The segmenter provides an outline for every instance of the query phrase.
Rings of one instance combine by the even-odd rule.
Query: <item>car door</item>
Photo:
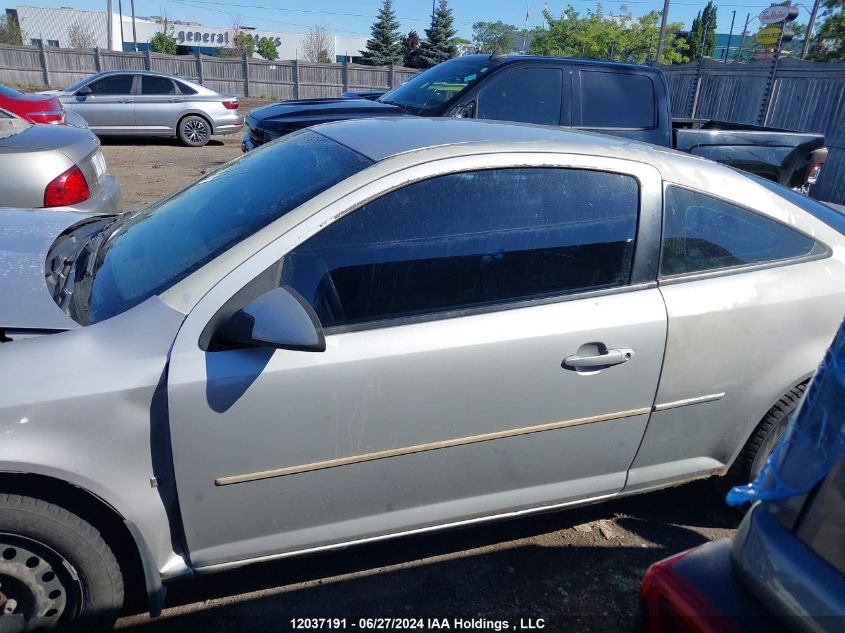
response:
[[[185,97],[179,93],[173,80],[167,77],[152,75],[140,75],[140,91],[135,99],[135,120],[139,133],[171,133],[175,134],[177,122],[180,114],[184,108]]]
[[[108,75],[84,86],[91,89],[91,94],[82,94],[78,91],[65,106],[81,115],[95,133],[119,134],[135,131],[133,87],[135,76],[129,73]]]
[[[404,171],[397,182],[376,183],[334,202],[242,264],[193,307],[174,344],[168,372],[168,396],[175,474],[185,534],[196,567],[311,549],[613,495],[621,489],[650,415],[661,365],[666,331],[665,309],[654,279],[660,208],[660,179],[656,170],[627,161],[537,154],[512,154],[427,163]],[[211,351],[200,344],[226,311],[255,292],[254,283],[292,287],[311,304],[325,330],[325,352],[248,348]]]

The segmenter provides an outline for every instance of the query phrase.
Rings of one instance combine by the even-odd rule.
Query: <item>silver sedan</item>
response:
[[[0,215],[0,321],[6,342],[0,345],[0,582],[21,610],[34,604],[33,628],[66,614],[115,615],[124,599],[121,562],[137,561],[150,596],[161,601],[163,583],[275,558],[617,497],[728,472],[745,482],[759,469],[845,314],[845,217],[805,197],[696,157],[616,138],[517,124],[406,117],[347,121],[305,129],[249,153],[145,210],[94,221],[54,214]],[[26,249],[14,241],[25,231]]]
[[[0,207],[35,208],[86,213],[110,213],[121,211],[122,199],[120,186],[116,178],[107,172],[105,160],[97,137],[88,130],[75,127],[31,123],[0,109]]]
[[[93,75],[68,87],[62,91],[50,91],[60,99],[67,111],[79,114],[86,120],[91,130],[100,135],[176,136],[184,144],[190,146],[204,146],[212,135],[233,134],[242,130],[244,118],[238,111],[239,99],[236,95],[219,93],[195,82],[176,76],[148,71],[108,71]]]

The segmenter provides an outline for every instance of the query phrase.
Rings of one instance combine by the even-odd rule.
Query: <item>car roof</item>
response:
[[[625,138],[563,128],[520,123],[483,120],[399,116],[366,118],[332,122],[316,126],[311,129],[376,162],[402,154],[453,146],[457,155],[477,153],[481,151],[531,151],[582,154],[628,159],[650,164],[662,169],[668,164],[693,166],[700,170],[705,165],[730,171],[727,167],[683,153],[646,143]]]
[[[149,70],[135,69],[117,69],[113,70],[101,71],[90,77],[102,77],[120,74],[133,74],[155,76],[181,80],[189,83],[196,84],[194,80],[175,74]]]
[[[643,71],[657,74],[662,73],[659,69],[644,65],[604,60],[588,59],[550,56],[511,54],[498,56],[483,54],[476,54],[453,58],[453,60],[488,60],[503,65],[518,63],[546,63],[555,62],[567,64],[577,64],[582,66],[605,67]]]

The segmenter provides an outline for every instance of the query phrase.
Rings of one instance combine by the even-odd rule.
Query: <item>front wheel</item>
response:
[[[56,505],[30,497],[0,493],[0,630],[4,633],[25,633],[33,631],[47,631],[75,622],[85,631],[111,627],[123,604],[124,586],[119,565],[111,549],[94,527],[76,515]]]
[[[211,129],[209,124],[204,118],[194,115],[184,117],[179,123],[178,130],[178,135],[179,139],[184,145],[194,147],[200,147],[207,144],[211,135]]]

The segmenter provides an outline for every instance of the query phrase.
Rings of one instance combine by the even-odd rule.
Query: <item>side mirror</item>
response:
[[[92,89],[88,86],[83,86],[77,90],[74,94],[74,96],[81,97],[87,97],[93,93]]]
[[[456,106],[450,110],[446,115],[455,118],[474,118],[475,102],[473,101],[462,105]]]
[[[310,351],[321,352],[326,350],[325,340],[319,320],[313,309],[298,292],[287,286],[281,286],[261,295],[236,312],[222,324],[213,337],[215,342],[226,347],[243,346],[267,347],[300,351]]]

